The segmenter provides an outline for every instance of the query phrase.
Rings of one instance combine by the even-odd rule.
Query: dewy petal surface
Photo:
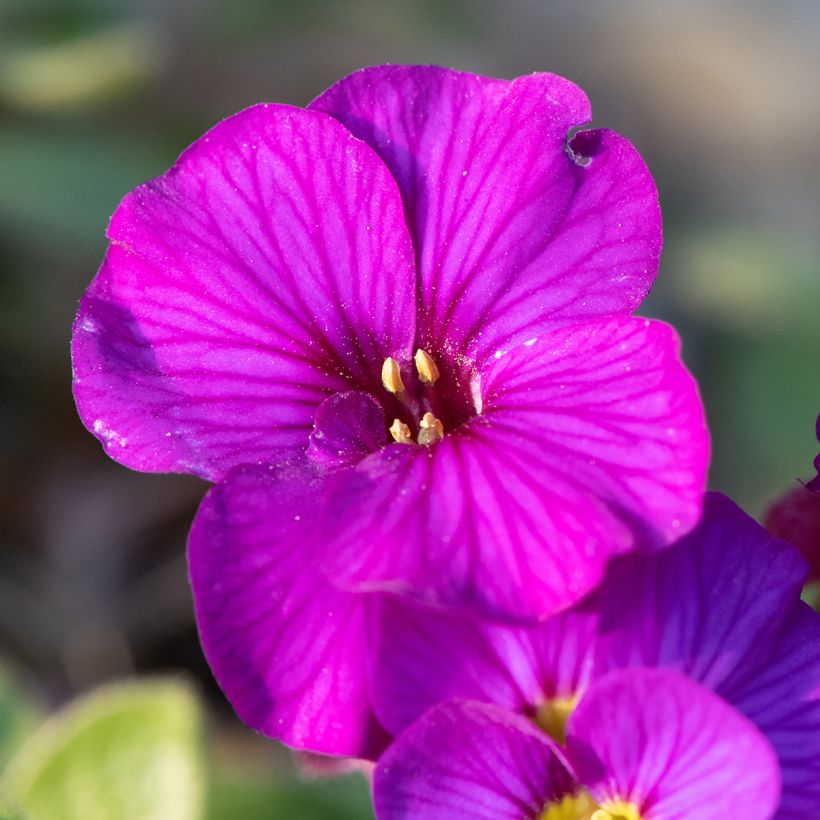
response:
[[[508,627],[494,624],[454,611],[423,607],[392,596],[379,596],[372,624],[377,636],[373,650],[375,659],[372,695],[375,710],[384,726],[395,735],[437,702],[453,699],[472,700],[492,703],[512,711],[534,715],[539,706],[551,698],[571,698],[585,688],[591,670],[593,641],[598,618],[593,611],[574,610],[553,617],[535,628]]]
[[[777,761],[769,742],[750,721],[709,690],[670,670],[635,669],[608,674],[591,686],[569,719],[566,755],[579,782],[588,789],[599,804],[619,800],[634,804],[646,820],[683,820],[742,817],[746,820],[770,820],[780,797],[780,778]]]
[[[555,754],[548,739],[525,719],[490,705],[466,702],[449,702],[435,707],[405,731],[380,759],[375,772],[374,800],[377,817],[382,820],[529,820],[536,817],[547,802],[558,801],[578,790],[573,780]]]
[[[284,453],[305,449],[317,405],[331,393],[353,389],[380,390],[378,370],[386,355],[410,356],[414,332],[415,282],[413,251],[395,182],[378,156],[329,116],[280,105],[258,105],[222,122],[191,146],[168,173],[139,187],[125,198],[110,221],[108,255],[81,304],[74,330],[73,351],[76,401],[83,421],[116,460],[140,470],[190,472],[214,480],[238,463],[281,460]]]
[[[615,667],[636,666],[661,666],[677,670],[728,697],[734,686],[763,665],[767,666],[780,638],[782,627],[798,598],[806,572],[805,563],[795,548],[776,540],[727,498],[712,492],[706,498],[703,519],[696,529],[669,549],[652,555],[625,556],[612,562],[598,594],[601,630],[596,657],[596,668],[601,671]]]
[[[345,594],[331,587],[316,569],[313,538],[321,481],[308,466],[294,465],[274,469],[242,467],[232,472],[227,481],[212,488],[200,507],[189,538],[189,565],[197,622],[203,649],[215,676],[239,716],[252,728],[300,749],[337,755],[374,756],[382,750],[386,737],[370,711],[366,680],[368,656],[363,596]]]
[[[664,545],[693,526],[699,514],[708,457],[708,436],[695,384],[679,362],[677,338],[668,326],[639,319],[620,318],[557,330],[499,359],[481,379],[482,412],[432,448],[390,447],[364,460],[351,472],[328,483],[329,577],[344,587],[405,592],[428,602],[469,607],[498,619],[541,619],[577,601],[599,581],[609,556],[643,545]]]
[[[627,140],[609,131],[582,132],[567,145],[568,131],[591,120],[590,104],[582,91],[570,82],[552,74],[533,74],[508,82],[431,66],[381,66],[361,70],[338,82],[311,104],[331,114],[378,151],[400,184],[417,250],[421,292],[419,343],[445,350],[450,347],[482,363],[499,348],[505,350],[557,326],[615,314],[631,314],[649,290],[658,268],[662,238],[661,220],[655,185],[642,159]]]

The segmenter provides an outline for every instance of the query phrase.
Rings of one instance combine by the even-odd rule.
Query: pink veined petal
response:
[[[731,692],[728,696],[733,704],[760,728],[772,744],[779,758],[783,783],[783,793],[776,816],[777,820],[802,820],[815,815],[820,804],[820,616],[802,602],[798,602],[777,641],[775,652],[759,670]]]
[[[317,408],[313,430],[310,435],[307,455],[318,464],[328,469],[351,466],[386,444],[386,431],[384,414],[380,404],[370,395],[357,390],[333,395],[327,399]]]
[[[367,692],[368,648],[364,597],[338,592],[316,570],[314,535],[315,517],[323,482],[308,467],[297,465],[273,469],[244,467],[232,472],[226,481],[210,490],[196,516],[189,539],[189,568],[200,641],[213,673],[240,718],[254,729],[299,749],[337,755],[376,757],[388,740],[372,713]]]
[[[549,616],[577,601],[599,582],[609,556],[641,546],[663,546],[692,527],[699,516],[708,458],[708,435],[695,384],[678,359],[678,340],[668,326],[638,319],[622,318],[559,329],[501,358],[481,380],[482,412],[430,449],[397,445],[365,459],[349,474],[329,482],[327,512],[332,546],[326,558],[329,576],[340,586],[362,590],[380,589],[408,594],[424,601],[473,608],[493,618],[529,621]]]
[[[656,187],[642,159],[627,140],[609,131],[583,131],[567,142],[571,130],[590,121],[591,111],[585,94],[569,81],[551,74],[532,74],[508,82],[432,66],[382,66],[365,69],[344,78],[315,100],[310,107],[330,113],[378,151],[400,184],[417,250],[421,292],[419,342],[444,350],[450,346],[482,363],[498,349],[509,349],[554,327],[615,314],[630,314],[647,293],[656,275],[663,238]]]
[[[732,688],[771,664],[771,656],[779,641],[782,627],[798,598],[806,572],[805,563],[795,549],[774,539],[729,499],[713,492],[707,496],[700,526],[672,547],[658,554],[626,556],[613,561],[598,594],[601,630],[596,653],[596,670],[632,666],[659,666],[676,669],[732,700]]]
[[[112,246],[81,304],[73,336],[74,390],[81,418],[116,460],[140,470],[190,472],[216,480],[235,464],[281,460],[284,454],[304,451],[317,406],[334,391],[380,389],[380,367],[386,355],[410,355],[414,332],[415,282],[413,252],[395,182],[375,153],[329,116],[280,105],[258,105],[223,121],[188,148],[169,172],[128,194],[113,216],[107,233]]]
[[[576,792],[578,788],[556,754],[548,738],[525,719],[490,705],[470,702],[451,702],[437,705],[399,736],[378,762],[374,782],[374,803],[378,820],[530,820],[537,817],[544,806]]]
[[[593,683],[569,719],[566,756],[577,778],[599,803],[621,800],[633,803],[646,820],[686,820],[743,816],[744,820],[770,820],[780,798],[780,775],[776,757],[768,741],[749,720],[707,689],[671,670],[633,669],[609,674]]]
[[[377,636],[373,650],[375,660],[372,693],[374,708],[384,726],[395,735],[438,702],[455,699],[483,701],[532,716],[548,698],[576,696],[585,687],[591,670],[593,638],[597,621],[595,611],[574,610],[552,617],[536,628],[524,628],[495,625],[456,611],[423,607],[399,598],[378,595],[377,613],[372,622]]]

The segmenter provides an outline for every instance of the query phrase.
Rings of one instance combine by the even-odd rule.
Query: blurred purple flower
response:
[[[398,734],[436,703],[452,700],[481,701],[525,717],[561,742],[567,719],[610,673],[623,669],[662,668],[677,673],[715,693],[725,704],[726,713],[741,712],[777,752],[784,787],[777,818],[810,817],[820,801],[820,616],[799,600],[806,564],[794,548],[775,540],[724,496],[709,495],[700,527],[668,550],[651,555],[630,555],[613,561],[599,590],[577,607],[532,630],[481,623],[458,614],[432,611],[381,595],[369,614],[372,624],[370,653],[379,661],[371,673],[374,712],[391,733]],[[655,813],[642,806],[653,817],[720,817],[718,811]],[[666,725],[658,717],[658,729],[675,736],[676,718],[671,714]],[[770,775],[766,762],[754,777],[764,784]],[[718,736],[720,726],[708,728]]]
[[[765,525],[772,535],[795,545],[809,562],[810,571],[809,580],[815,581],[820,580],[820,453],[814,459],[815,478],[804,484],[800,482],[785,494],[768,509],[765,515]],[[820,414],[816,422],[816,437],[820,444]]]
[[[304,110],[281,105],[257,105],[219,124],[189,148],[169,172],[127,195],[111,219],[107,257],[80,306],[73,339],[74,389],[80,415],[114,459],[140,470],[189,472],[217,481],[240,464],[291,464],[306,454],[321,472],[288,470],[293,495],[310,494],[315,504],[301,514],[299,546],[322,545],[311,553],[335,585],[354,590],[388,590],[514,620],[537,619],[575,602],[598,582],[611,555],[669,543],[697,522],[708,457],[708,436],[695,384],[680,362],[678,340],[669,326],[629,317],[652,285],[660,256],[661,222],[655,186],[641,158],[625,139],[607,130],[573,131],[590,120],[589,102],[578,88],[555,75],[537,74],[506,82],[434,67],[369,68],[344,79]],[[200,579],[244,574],[243,564],[194,550],[192,573],[202,615],[214,590]],[[290,509],[273,509],[266,541],[274,540]],[[207,642],[211,621],[200,622]]]

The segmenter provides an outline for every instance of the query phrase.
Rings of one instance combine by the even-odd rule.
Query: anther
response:
[[[437,381],[440,375],[437,365],[431,356],[424,350],[418,349],[414,356],[414,361],[420,378],[423,383],[431,385]]]
[[[414,444],[409,426],[396,418],[389,429],[391,435],[395,442],[405,444]]]
[[[429,446],[441,440],[444,435],[444,431],[442,423],[430,411],[424,414],[419,426],[418,441],[419,444]]]
[[[390,393],[397,394],[404,391],[404,386],[401,377],[399,365],[397,361],[391,357],[385,359],[382,368],[381,377],[384,388]]]

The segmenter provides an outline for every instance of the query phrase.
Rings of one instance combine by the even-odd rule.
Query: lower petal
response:
[[[668,670],[634,669],[606,675],[591,686],[569,720],[566,755],[576,776],[603,808],[627,804],[640,819],[685,820],[742,816],[746,820],[769,820],[776,809],[780,795],[780,774],[776,756],[767,740],[751,722],[716,695],[691,680]]]
[[[778,820],[802,820],[815,815],[820,804],[820,615],[799,601],[779,638],[776,651],[767,664],[742,685],[735,688],[731,694],[732,703],[761,729],[772,744],[779,758],[783,783],[783,793],[777,816]]]
[[[680,362],[677,339],[668,326],[636,319],[615,319],[556,331],[500,358],[481,378],[478,413],[432,447],[390,446],[328,485],[329,578],[347,589],[396,591],[429,603],[472,608],[491,618],[522,622],[543,619],[575,603],[599,583],[610,556],[639,548],[663,547],[695,525],[700,514],[710,447],[697,387]]]
[[[334,755],[375,756],[384,748],[387,737],[372,714],[366,689],[367,654],[365,601],[359,596],[343,593],[330,586],[316,570],[313,537],[322,482],[309,468],[301,465],[273,469],[241,467],[208,493],[196,517],[189,540],[190,575],[201,643],[214,675],[241,719],[254,729],[297,748]]]
[[[491,705],[466,702],[448,702],[433,708],[403,733],[380,759],[375,772],[374,799],[377,816],[382,820],[523,820],[538,816],[545,807],[577,792],[576,785],[554,752],[550,741],[526,720]]]

